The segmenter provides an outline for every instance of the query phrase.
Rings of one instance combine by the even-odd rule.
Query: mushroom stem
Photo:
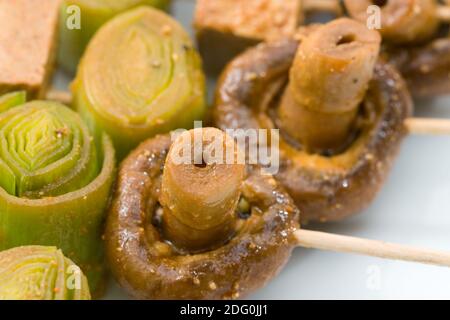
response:
[[[293,138],[299,141],[308,152],[322,152],[326,150],[339,150],[348,142],[351,135],[360,104],[364,97],[373,74],[373,69],[379,53],[381,38],[377,31],[370,30],[364,25],[351,19],[341,18],[324,25],[319,28],[303,41],[299,47],[290,72],[290,80],[281,102],[278,112],[281,128]]]
[[[200,128],[185,132],[178,137],[172,145],[167,156],[163,174],[160,201],[163,208],[162,227],[165,237],[174,243],[179,248],[193,252],[206,250],[224,243],[232,236],[235,230],[237,219],[235,211],[241,192],[241,186],[245,171],[245,164],[238,164],[238,151],[237,146],[233,139],[218,129],[212,128]]]
[[[303,7],[304,11],[307,12],[329,12],[334,14],[340,17],[343,13],[339,0],[304,0]]]
[[[385,242],[332,234],[321,232],[305,230],[297,230],[294,234],[297,241],[297,245],[301,247],[338,252],[358,254],[386,259],[400,260],[440,266],[450,267],[450,253],[446,252],[420,248]]]
[[[409,134],[426,135],[450,135],[450,120],[446,119],[439,119],[417,118],[410,118],[405,121],[405,126],[407,127]]]
[[[450,22],[450,3],[446,4],[448,5],[444,5],[438,6],[437,11],[437,18],[443,22]]]

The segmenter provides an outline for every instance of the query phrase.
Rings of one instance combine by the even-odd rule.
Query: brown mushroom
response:
[[[437,9],[438,5],[436,0],[344,0],[345,7],[350,17],[364,23],[370,22],[370,17],[371,11],[367,9],[373,5],[378,6],[380,9],[381,34],[386,41],[396,43],[394,44],[416,43],[428,40],[434,36],[439,28],[440,22],[437,13]]]
[[[390,65],[380,61],[376,63],[372,73],[366,68],[373,62],[373,41],[364,41],[376,36],[366,36],[367,29],[363,26],[356,27],[354,21],[343,18],[310,31],[304,29],[296,38],[262,44],[246,52],[234,60],[223,73],[218,85],[213,115],[215,123],[220,129],[239,128],[280,128],[280,168],[276,177],[287,190],[301,210],[303,221],[323,221],[338,220],[361,211],[372,201],[386,178],[406,131],[404,121],[411,113],[412,103],[407,89],[401,77]],[[359,45],[367,48],[361,59],[366,62],[359,65],[360,73],[353,69],[352,61],[348,68],[324,70],[317,65],[329,65],[334,53],[341,50],[352,57],[360,57]],[[312,117],[319,127],[321,120],[327,125],[340,127],[347,134],[333,135],[329,142],[333,149],[323,148],[320,132],[315,133],[316,127],[310,127],[302,118],[301,107],[311,112],[305,117]],[[289,90],[295,98],[306,93],[297,91],[315,88],[305,94],[313,96],[301,106],[301,99],[296,99],[291,107],[294,111],[284,121],[281,115],[285,103],[290,103]],[[310,50],[308,42],[329,31],[331,36],[320,36],[323,42],[308,62],[303,62],[306,50]],[[332,109],[327,106],[344,105],[339,95],[349,98],[348,109]],[[314,82],[302,87],[297,85],[296,76]],[[311,133],[317,134],[306,142],[301,138]],[[316,64],[314,56],[327,61],[322,64]],[[315,103],[318,96],[323,97],[322,104]],[[315,110],[309,106],[310,100],[316,105]],[[331,114],[325,116],[322,112],[330,110]],[[361,96],[361,91],[364,86],[367,91]],[[343,65],[349,59],[343,58]],[[353,84],[354,75],[358,75]],[[333,101],[341,102],[333,105]]]
[[[298,211],[289,196],[283,192],[271,176],[264,175],[256,168],[247,167],[237,162],[230,164],[219,157],[213,159],[207,151],[213,140],[218,140],[219,144],[230,147],[235,157],[238,153],[234,140],[217,129],[207,128],[185,132],[171,144],[171,136],[158,136],[143,143],[123,162],[119,174],[117,186],[108,218],[105,236],[108,257],[114,275],[123,288],[135,298],[150,299],[217,299],[242,297],[262,286],[275,276],[288,259],[296,242],[293,235],[298,226]],[[195,161],[189,162],[180,161],[181,155],[192,154]],[[206,150],[196,154],[194,146],[199,145]],[[195,140],[195,134],[199,134],[199,140]]]
[[[442,95],[450,94],[450,37],[437,39],[426,45],[418,47],[411,48],[407,50],[399,48],[390,48],[384,54],[385,58],[399,70],[406,80],[411,93],[416,97],[432,97]]]
[[[412,94],[418,97],[430,97],[450,93],[450,39],[448,35],[448,23],[450,19],[450,3],[443,4],[436,0],[345,0],[344,3],[349,16],[364,23],[370,23],[375,21],[376,15],[375,11],[371,12],[368,8],[372,5],[376,5],[380,8],[379,17],[381,23],[380,28],[384,43],[383,54],[385,59],[396,66],[405,78]]]
[[[186,132],[172,144],[169,136],[158,136],[142,144],[122,163],[117,188],[108,219],[105,236],[107,252],[111,268],[120,285],[135,298],[148,299],[234,299],[242,297],[264,285],[277,274],[289,258],[292,249],[296,246],[367,255],[376,257],[450,266],[450,253],[415,248],[396,244],[298,229],[298,211],[290,198],[270,175],[263,174],[259,167],[226,162],[208,151],[212,138],[224,146],[229,146],[233,157],[239,153],[233,140],[218,129],[206,128]],[[195,153],[192,143],[194,134],[199,133],[200,139],[198,145],[205,146],[206,152]],[[188,155],[194,153],[193,161],[179,160],[186,150]],[[176,178],[181,181],[169,181],[166,174]],[[228,203],[235,203],[232,215]],[[167,219],[167,209],[171,216]],[[189,236],[187,231],[197,236]]]
[[[307,151],[335,150],[341,148],[348,142],[358,112],[359,106],[367,91],[368,83],[372,77],[374,65],[378,57],[381,39],[378,33],[369,30],[359,23],[348,19],[339,19],[319,28],[306,37],[298,49],[290,71],[290,81],[281,100],[277,113],[278,121],[283,130],[291,137],[299,141]]]

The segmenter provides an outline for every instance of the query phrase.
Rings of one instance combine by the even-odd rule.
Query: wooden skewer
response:
[[[340,16],[344,13],[343,12],[342,8],[339,2],[339,0],[304,0],[303,6],[303,10],[306,12],[327,12],[337,14],[335,15]]]
[[[445,252],[420,248],[409,246],[378,241],[338,235],[315,231],[303,230],[297,230],[294,235],[300,247],[323,250],[346,253],[350,253],[388,259],[414,262],[439,266],[450,267],[450,252]]]
[[[437,10],[437,15],[439,19],[440,20],[444,22],[450,22],[450,2],[448,1],[446,2],[449,4],[439,6]]]
[[[405,124],[410,134],[427,135],[450,135],[450,119],[414,118],[410,118],[405,121]]]

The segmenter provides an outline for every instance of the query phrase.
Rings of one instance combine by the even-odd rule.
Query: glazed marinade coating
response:
[[[295,58],[290,73],[290,81],[280,105],[278,112],[281,128],[287,132],[291,137],[299,141],[307,151],[318,152],[325,150],[339,150],[349,139],[360,104],[364,97],[373,74],[374,65],[378,57],[381,39],[378,32],[368,30],[364,25],[349,19],[339,19],[320,27],[302,41]]]
[[[145,5],[151,6],[160,9],[165,9],[171,0],[73,0],[63,0],[61,4],[59,26],[59,45],[58,62],[65,70],[71,73],[75,73],[77,66],[82,55],[90,40],[98,29],[105,23],[116,15],[138,6]],[[79,22],[79,27],[75,24]]]
[[[0,252],[0,300],[89,300],[91,298],[87,279],[78,266],[63,255],[62,251],[54,247],[34,246],[16,247],[15,248]]]
[[[298,212],[292,201],[271,176],[262,174],[258,168],[247,167],[244,175],[240,163],[223,165],[218,162],[209,162],[207,152],[203,153],[205,163],[178,166],[173,151],[189,140],[194,132],[190,131],[172,144],[170,135],[158,136],[143,143],[124,160],[120,169],[118,181],[107,223],[105,236],[108,259],[115,278],[124,289],[135,298],[146,299],[235,299],[246,295],[263,286],[278,273],[287,261],[294,246],[292,234],[298,227]],[[211,144],[208,135],[213,135],[217,139],[223,139],[220,143],[231,144],[231,160],[237,149],[232,140],[217,129],[206,128],[201,135],[200,143],[208,149]],[[164,177],[168,165],[170,174],[183,180],[179,183]],[[175,197],[174,205],[169,201]],[[235,201],[240,196],[239,205]],[[191,145],[185,149],[192,150]]]
[[[127,153],[145,139],[174,129],[193,126],[193,120],[202,119],[206,108],[205,97],[205,81],[201,66],[201,61],[188,36],[179,23],[161,11],[147,7],[139,7],[115,17],[100,29],[90,43],[79,67],[76,79],[72,87],[75,107],[97,135],[103,131],[107,132],[113,139],[119,158],[125,157]]]
[[[403,80],[396,70],[389,65],[379,60],[375,65],[373,74],[355,120],[353,137],[343,149],[333,153],[312,153],[307,150],[296,140],[283,132],[283,123],[278,115],[286,90],[286,85],[300,45],[319,28],[301,29],[295,38],[286,39],[257,46],[238,57],[230,64],[221,76],[217,89],[213,117],[217,127],[223,129],[273,129],[280,128],[280,168],[275,177],[286,189],[302,212],[302,221],[328,221],[339,220],[361,211],[373,200],[385,180],[406,132],[404,120],[411,115],[412,103],[409,93]],[[297,131],[304,130],[299,125]]]
[[[25,103],[23,92],[4,96],[0,101],[8,102],[9,108],[2,106],[0,116],[0,250],[26,245],[47,245],[60,247],[65,254],[82,268],[89,280],[94,296],[102,291],[104,273],[103,264],[103,252],[101,244],[101,226],[114,174],[114,150],[108,137],[104,136],[98,141],[94,140],[86,125],[74,111],[56,102],[36,101]]]

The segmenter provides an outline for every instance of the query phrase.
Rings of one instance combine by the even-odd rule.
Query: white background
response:
[[[412,136],[405,140],[399,157],[388,180],[381,193],[369,209],[359,215],[337,224],[307,227],[336,233],[450,251],[450,137]],[[390,261],[360,256],[302,249],[295,250],[289,263],[279,276],[266,287],[248,298],[258,299],[450,299],[450,269],[409,263]],[[416,116],[450,118],[450,97],[428,101],[421,101],[416,105]],[[171,13],[192,33],[192,17],[195,0],[175,0]],[[106,299],[124,299],[128,297],[112,282]],[[65,87],[69,79],[58,73],[55,82],[59,88]],[[210,95],[214,87],[211,78]]]

